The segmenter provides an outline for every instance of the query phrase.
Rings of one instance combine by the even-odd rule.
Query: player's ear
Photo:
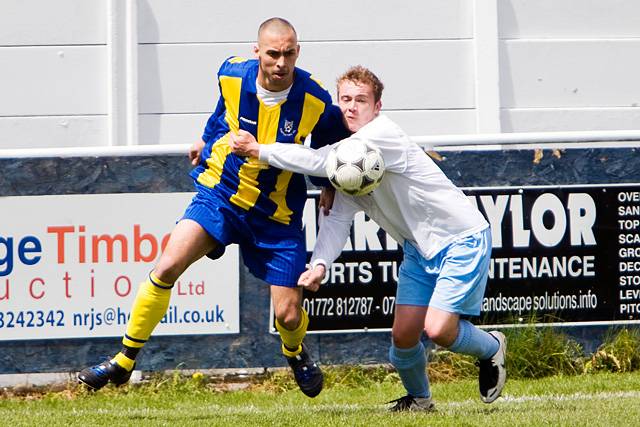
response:
[[[374,112],[376,116],[378,115],[382,107],[382,103],[381,100],[378,100],[375,104],[374,108]]]
[[[255,59],[256,58],[260,57],[259,56],[259,48],[258,44],[254,44],[253,49]]]

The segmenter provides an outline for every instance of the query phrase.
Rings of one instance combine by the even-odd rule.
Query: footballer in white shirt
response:
[[[385,174],[379,186],[368,195],[352,196],[337,191],[334,201],[321,200],[331,211],[321,222],[309,269],[301,275],[298,284],[312,291],[317,291],[329,265],[338,257],[350,233],[350,227],[355,213],[363,211],[403,246],[404,258],[400,268],[389,358],[398,372],[408,394],[394,401],[393,411],[433,409],[426,367],[425,348],[421,340],[422,330],[435,343],[454,352],[476,356],[480,361],[479,387],[482,401],[490,404],[500,395],[506,379],[505,359],[506,343],[504,335],[497,331],[485,332],[459,316],[464,315],[478,316],[487,281],[491,249],[491,233],[488,224],[480,212],[446,176],[434,162],[398,125],[381,113],[383,84],[369,69],[355,65],[337,79],[338,101],[345,123],[352,134],[348,139],[364,139],[379,149],[384,160]],[[316,150],[297,144],[259,144],[251,134],[241,131],[230,138],[229,144],[236,154],[257,157],[275,167],[315,176],[326,176],[325,163],[331,145]]]

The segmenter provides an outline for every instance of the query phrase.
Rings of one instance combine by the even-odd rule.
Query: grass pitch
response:
[[[220,426],[419,426],[627,426],[640,424],[640,372],[628,373],[604,373],[562,377],[550,377],[538,380],[509,380],[502,398],[489,406],[480,402],[475,381],[465,380],[433,384],[432,389],[437,411],[430,413],[389,413],[384,403],[404,394],[397,380],[385,380],[360,386],[337,384],[331,386],[315,399],[306,398],[300,391],[291,390],[282,392],[256,389],[227,392],[216,391],[197,381],[159,383],[143,386],[113,388],[109,387],[96,393],[89,393],[77,388],[38,396],[3,397],[0,401],[1,425],[58,426],[88,425],[123,426],[156,425],[186,426],[193,425]]]

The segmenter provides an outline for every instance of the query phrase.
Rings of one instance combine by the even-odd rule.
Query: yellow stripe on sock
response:
[[[134,341],[130,339],[125,335],[122,340],[122,344],[128,347],[135,348],[141,348],[146,344],[146,340],[143,341],[145,342]]]
[[[297,349],[294,351],[290,351],[290,350],[286,348],[284,344],[282,344],[281,347],[282,352],[285,356],[289,358],[294,357],[301,353],[302,351],[302,345],[299,345]]]
[[[306,334],[309,321],[308,313],[301,307],[301,320],[298,326],[295,330],[288,330],[276,320],[276,329],[278,330],[282,343],[282,351],[285,356],[290,357],[298,356],[302,350],[302,342]],[[293,351],[288,349],[297,349]]]
[[[116,362],[119,366],[129,371],[133,370],[134,364],[135,366],[135,361],[127,357],[121,352],[119,352],[112,360],[112,362]]]

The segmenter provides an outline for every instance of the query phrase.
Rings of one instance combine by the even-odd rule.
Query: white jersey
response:
[[[350,196],[337,191],[330,215],[322,219],[319,233],[312,259],[328,265],[338,257],[349,235],[351,223],[356,212],[363,211],[397,241],[402,244],[408,239],[426,259],[430,259],[452,242],[488,228],[488,224],[480,212],[468,199],[446,176],[428,155],[416,144],[411,142],[407,134],[396,124],[384,115],[379,115],[348,139],[364,139],[380,149],[385,165],[385,174],[379,186],[367,196]],[[326,176],[325,167],[326,155],[332,146],[327,146],[315,150],[296,144],[276,144],[260,145],[260,159],[275,167],[309,175]]]

